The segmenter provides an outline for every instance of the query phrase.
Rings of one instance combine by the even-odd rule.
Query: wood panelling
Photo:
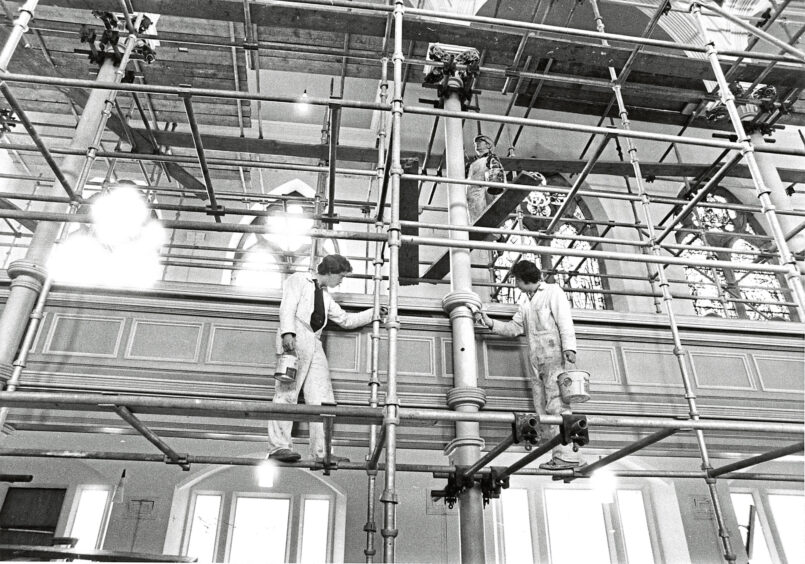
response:
[[[275,346],[275,332],[264,328],[249,326],[223,325],[213,324],[211,328],[206,363],[211,364],[217,364],[233,366],[270,368],[274,366],[276,357]]]
[[[78,315],[57,314],[53,318],[47,340],[44,346],[44,352],[54,354],[64,354],[81,357],[92,357],[115,358],[118,354],[125,318],[93,317]]]
[[[198,358],[202,334],[202,323],[187,323],[138,319],[134,321],[126,352],[126,359],[192,362],[196,362]]]

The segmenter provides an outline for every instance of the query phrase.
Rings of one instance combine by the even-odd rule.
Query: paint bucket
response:
[[[284,352],[278,356],[274,376],[277,381],[282,382],[295,382],[298,368],[298,356],[293,352]]]
[[[587,371],[576,369],[574,365],[572,370],[568,370],[559,374],[557,379],[562,400],[566,403],[582,403],[590,400],[590,375]]]

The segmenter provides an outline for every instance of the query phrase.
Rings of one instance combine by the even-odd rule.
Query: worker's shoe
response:
[[[290,449],[281,449],[269,454],[269,459],[282,462],[286,462],[290,463],[299,461],[301,458],[300,454]]]
[[[334,454],[330,454],[330,465],[337,465],[340,463],[346,463],[350,462],[350,459],[346,457],[341,457]],[[314,462],[320,464],[324,464],[324,458],[317,456],[314,458]]]
[[[567,470],[577,468],[582,464],[579,462],[570,462],[555,458],[554,458],[549,461],[539,465],[539,468],[543,470],[554,471],[558,471]]]

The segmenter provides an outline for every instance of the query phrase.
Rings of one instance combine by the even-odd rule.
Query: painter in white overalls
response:
[[[296,404],[300,391],[304,392],[305,400],[308,405],[319,405],[323,403],[335,403],[327,359],[322,346],[321,336],[328,319],[346,329],[360,328],[373,320],[373,310],[369,309],[358,313],[347,313],[332,298],[326,289],[338,286],[351,269],[349,262],[340,255],[327,255],[319,264],[317,274],[305,273],[296,273],[285,281],[280,309],[280,324],[276,339],[277,354],[287,351],[295,351],[298,357],[298,370],[295,382],[276,381],[274,404]],[[270,420],[268,424],[268,448],[269,458],[287,462],[297,461],[302,457],[294,451],[291,437],[292,421]],[[323,424],[310,422],[310,452],[312,459],[324,459],[325,449]],[[334,462],[347,460],[339,457],[330,457]]]
[[[485,312],[481,312],[482,322],[496,334],[513,337],[525,334],[528,342],[532,395],[537,413],[555,415],[570,413],[570,405],[562,401],[556,376],[566,370],[565,363],[576,363],[576,341],[570,306],[565,293],[559,286],[541,281],[541,272],[533,262],[523,260],[515,264],[511,270],[517,287],[529,297],[527,302],[521,304],[518,311],[509,322],[493,321]],[[542,469],[557,470],[571,468],[580,464],[582,456],[572,450],[572,445],[560,445],[554,448],[551,462],[539,465]],[[548,438],[552,438],[558,431],[558,427],[552,426],[546,429]]]

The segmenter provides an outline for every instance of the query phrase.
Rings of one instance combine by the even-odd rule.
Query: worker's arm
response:
[[[553,286],[551,293],[549,302],[551,311],[559,329],[563,352],[576,352],[576,338],[571,309],[565,293],[559,286]]]
[[[509,322],[503,322],[491,319],[485,312],[481,312],[484,324],[495,334],[511,337],[516,337],[524,333],[522,306]]]
[[[369,309],[355,313],[348,313],[344,311],[338,303],[331,299],[327,314],[329,320],[346,329],[352,329],[364,326],[372,322],[374,309]]]

